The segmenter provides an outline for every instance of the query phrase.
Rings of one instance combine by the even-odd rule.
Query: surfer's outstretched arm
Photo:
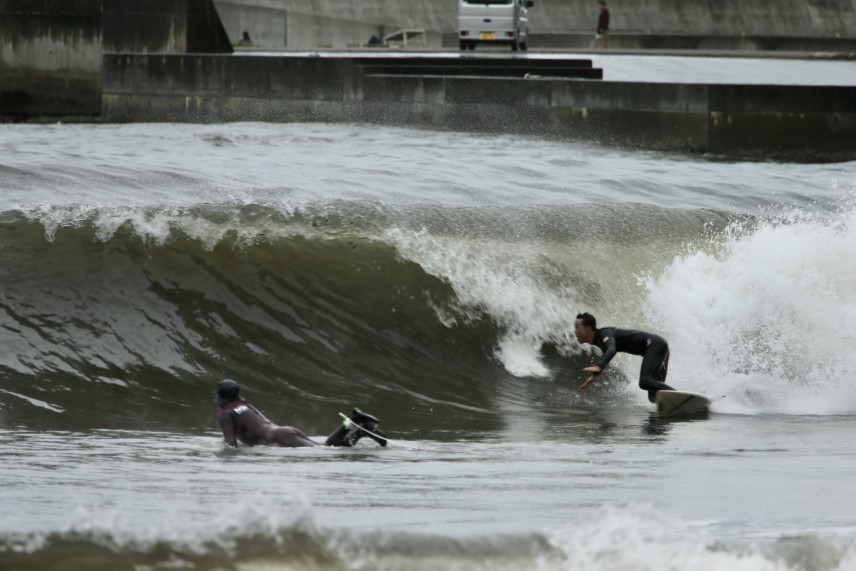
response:
[[[604,335],[597,329],[596,319],[590,313],[579,313],[575,321],[574,328],[574,334],[577,340],[581,344],[593,344],[600,348],[603,352],[600,360],[595,364],[583,369],[584,372],[589,373],[589,377],[583,383],[580,388],[584,389],[591,385],[598,377],[616,353],[617,349],[614,335],[610,334]]]
[[[590,375],[586,380],[580,387],[581,389],[585,389],[595,381],[598,377],[602,370],[600,366],[595,365],[588,367],[584,368],[583,371],[589,373]]]

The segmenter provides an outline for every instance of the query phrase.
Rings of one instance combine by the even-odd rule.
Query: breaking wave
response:
[[[578,310],[594,311],[602,324],[655,330],[670,339],[673,357],[670,378],[677,387],[731,396],[717,407],[730,412],[785,412],[799,414],[852,414],[856,408],[856,393],[847,382],[856,366],[848,349],[856,338],[853,251],[856,242],[851,211],[815,217],[737,218],[708,210],[681,210],[634,204],[509,208],[395,207],[344,202],[297,210],[246,204],[159,208],[58,208],[0,213],[0,256],[5,270],[0,287],[0,370],[5,377],[0,422],[54,427],[209,426],[211,412],[202,405],[214,382],[225,376],[240,379],[250,398],[264,398],[270,415],[314,429],[316,416],[355,402],[399,411],[418,427],[421,413],[442,406],[447,425],[492,418],[498,384],[518,379],[553,382],[572,390],[589,356],[572,338],[571,325]],[[619,386],[633,387],[638,361],[620,355],[608,376]],[[629,390],[630,398],[645,402],[641,392]]]

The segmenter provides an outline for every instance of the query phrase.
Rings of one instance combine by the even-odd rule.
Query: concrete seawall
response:
[[[771,38],[801,38],[798,45],[810,50],[828,49],[843,50],[853,43],[838,41],[856,39],[856,0],[678,0],[643,1],[639,0],[610,0],[611,34],[616,42],[621,35],[629,37],[619,48],[692,49],[693,38],[716,37],[722,49],[777,49]],[[364,45],[371,35],[382,35],[400,28],[422,28],[428,32],[428,46],[457,45],[447,39],[449,35],[456,39],[458,0],[363,0],[356,2],[340,0],[214,0],[230,38],[235,42],[246,29],[262,48],[330,48],[339,49]],[[534,37],[530,47],[579,47],[572,38],[582,32],[591,37],[598,14],[594,0],[535,0],[535,7],[529,11],[530,31]],[[688,38],[678,46],[675,38]]]
[[[585,81],[551,78],[444,76],[399,75],[367,72],[368,63],[356,57],[252,56],[107,54],[104,58],[103,118],[107,121],[178,121],[211,122],[243,120],[286,121],[351,121],[445,129],[505,132],[593,140],[603,143],[662,150],[705,152],[744,157],[776,157],[784,159],[833,160],[856,158],[856,99],[849,87],[670,84]]]
[[[599,82],[597,70],[580,71],[579,59],[549,68],[545,58],[508,58],[498,52],[468,60],[449,53],[396,58],[380,49],[367,54],[304,56],[280,52],[231,54],[230,40],[214,5],[231,19],[266,27],[271,42],[359,42],[361,37],[402,27],[425,27],[432,41],[455,43],[457,0],[428,3],[421,0],[312,0],[153,0],[143,3],[132,0],[0,0],[0,117],[8,121],[64,117],[108,121],[356,121],[446,129],[481,130],[595,140],[604,143],[655,149],[719,153],[728,155],[831,160],[856,158],[856,100],[853,87],[708,84],[708,77],[695,84]],[[758,0],[751,4],[729,0],[662,0],[654,7],[636,0],[615,8],[613,46],[652,48],[670,41],[673,48],[702,47],[692,42],[715,42],[720,50],[738,40],[745,49],[811,49],[811,45],[856,47],[856,38],[843,36],[856,26],[856,0]],[[590,31],[567,31],[573,21],[585,30],[594,7],[589,0],[535,0],[532,44],[586,42]],[[622,27],[631,20],[637,31]]]
[[[102,55],[107,52],[127,51],[140,52],[231,52],[231,46],[210,0],[149,0],[145,3],[134,0],[3,0],[0,4],[0,117],[54,116],[98,116],[101,110],[101,75]]]

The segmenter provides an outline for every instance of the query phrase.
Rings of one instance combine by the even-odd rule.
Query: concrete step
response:
[[[401,58],[356,58],[355,66],[367,75],[443,76],[517,77],[533,76],[596,79],[603,79],[603,69],[593,68],[591,59],[558,59],[554,60],[502,57],[466,57],[454,58],[416,57],[405,60]]]

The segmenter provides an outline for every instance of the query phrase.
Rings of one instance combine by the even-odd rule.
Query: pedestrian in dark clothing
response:
[[[595,36],[596,47],[603,49],[608,48],[609,36],[609,27],[610,17],[609,10],[607,9],[605,0],[599,0],[598,3],[599,12]]]

